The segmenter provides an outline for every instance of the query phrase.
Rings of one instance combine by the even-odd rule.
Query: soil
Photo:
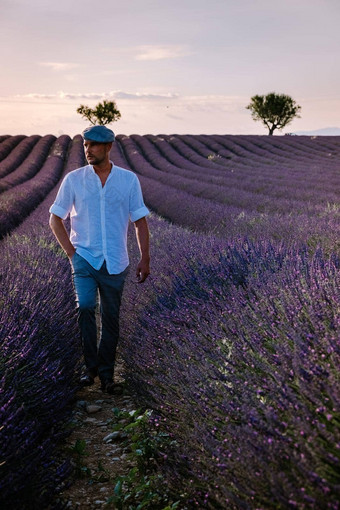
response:
[[[66,446],[73,450],[77,441],[85,441],[82,454],[72,453],[76,467],[77,477],[69,488],[60,493],[60,497],[67,502],[67,508],[80,510],[110,508],[116,508],[113,504],[107,505],[107,500],[113,494],[116,477],[126,475],[133,466],[128,457],[129,449],[121,438],[103,440],[112,432],[112,424],[117,422],[114,412],[115,407],[122,411],[131,411],[137,408],[124,386],[120,390],[120,394],[109,395],[101,390],[99,379],[95,379],[95,385],[84,388],[78,392],[74,420],[76,427],[68,438]],[[125,383],[122,377],[123,369],[122,364],[117,362],[116,369],[115,383]]]

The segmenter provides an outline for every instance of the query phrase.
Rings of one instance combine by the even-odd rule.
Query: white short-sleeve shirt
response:
[[[67,174],[62,182],[55,200],[49,211],[64,220],[70,215],[71,228],[70,239],[78,254],[85,258],[95,269],[100,269],[105,259],[108,272],[112,274],[118,274],[128,267],[129,261],[127,246],[127,233],[129,221],[134,222],[148,215],[149,211],[144,204],[141,188],[138,178],[133,172],[113,165],[104,187],[91,165],[84,166]]]

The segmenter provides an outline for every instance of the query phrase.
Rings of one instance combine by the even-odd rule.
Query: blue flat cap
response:
[[[95,141],[101,143],[109,143],[115,141],[115,136],[112,130],[102,125],[95,125],[87,128],[83,131],[82,135],[84,140]]]

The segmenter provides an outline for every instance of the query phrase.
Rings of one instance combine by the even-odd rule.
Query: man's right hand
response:
[[[52,213],[51,213],[50,217],[49,224],[56,238],[60,245],[67,255],[70,260],[71,260],[76,250],[69,238],[69,236],[65,228],[63,220],[59,217]]]

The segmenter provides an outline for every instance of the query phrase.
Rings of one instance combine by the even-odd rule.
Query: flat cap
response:
[[[103,125],[95,125],[87,128],[83,131],[82,136],[84,140],[95,141],[101,143],[109,143],[114,141],[115,137],[114,132],[110,129]]]

